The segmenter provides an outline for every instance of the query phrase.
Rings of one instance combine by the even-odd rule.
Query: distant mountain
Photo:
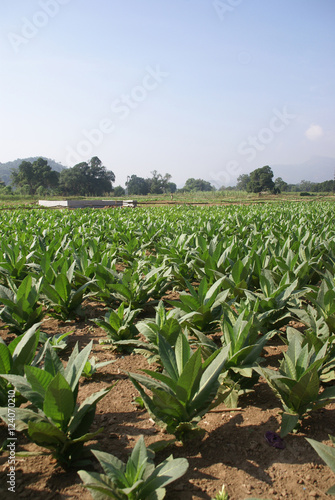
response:
[[[276,165],[270,165],[274,173],[274,179],[278,177],[282,177],[284,181],[290,184],[298,184],[301,180],[305,180],[313,182],[321,182],[334,179],[335,163],[335,158],[324,157],[320,156],[313,156],[312,158],[300,164]]]
[[[10,178],[12,170],[16,170],[23,161],[28,161],[32,163],[41,156],[37,156],[35,157],[25,158],[3,163],[0,162],[0,180],[4,181],[6,185],[10,184],[11,180]],[[59,163],[51,159],[45,157],[41,157],[46,160],[47,160],[50,167],[55,171],[60,172],[67,168]]]

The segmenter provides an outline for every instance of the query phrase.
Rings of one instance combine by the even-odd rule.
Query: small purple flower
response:
[[[265,438],[267,442],[269,445],[279,449],[284,449],[285,447],[285,443],[283,439],[276,433],[272,431],[267,431],[265,434]]]

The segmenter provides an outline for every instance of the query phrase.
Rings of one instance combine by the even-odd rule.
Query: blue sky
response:
[[[116,174],[116,184],[123,185],[128,175],[151,176],[150,172],[170,173],[173,181],[182,186],[188,177],[203,178],[218,186],[235,184],[238,176],[264,165],[298,165],[315,156],[335,157],[334,85],[335,81],[335,2],[331,0],[35,0],[3,0],[0,9],[0,111],[0,162],[38,155],[50,157],[69,167],[98,155],[106,167]],[[288,169],[285,180],[295,182],[312,174]],[[319,180],[325,180],[323,171]],[[281,174],[274,169],[275,177]]]

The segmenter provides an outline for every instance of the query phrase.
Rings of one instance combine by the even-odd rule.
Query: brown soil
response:
[[[285,437],[286,448],[282,450],[269,446],[264,437],[266,431],[278,431],[280,427],[280,404],[265,382],[261,380],[252,393],[239,399],[240,410],[231,411],[223,406],[205,415],[199,425],[206,431],[203,438],[193,440],[183,446],[176,444],[155,456],[159,462],[172,453],[176,457],[186,457],[190,463],[187,474],[168,487],[167,500],[210,499],[215,496],[225,483],[230,500],[240,500],[250,497],[277,500],[284,498],[293,499],[328,498],[325,493],[335,482],[335,477],[304,438],[309,437],[329,444],[328,434],[334,434],[335,404],[313,413],[304,420],[299,432]],[[94,343],[92,352],[100,361],[115,360],[103,368],[89,380],[81,379],[79,395],[80,402],[94,392],[117,382],[111,391],[98,405],[92,431],[103,426],[103,431],[94,444],[102,450],[114,454],[124,462],[140,435],[144,435],[146,445],[158,440],[173,438],[155,427],[145,410],[137,409],[133,402],[138,393],[126,376],[126,371],[137,371],[148,366],[145,359],[138,355],[120,355],[100,345],[98,340],[105,337],[105,332],[88,320],[79,322],[60,322],[48,318],[43,325],[43,331],[52,334],[75,330],[69,338],[69,348],[61,355],[65,361],[76,341],[82,349],[92,338]],[[76,499],[87,500],[92,497],[82,486],[76,471],[65,472],[48,456],[17,457],[16,470],[16,494],[7,491],[8,458],[3,453],[0,457],[1,472],[0,479],[0,498],[30,498],[47,500]],[[283,347],[276,341],[267,347],[265,355],[268,366],[276,367]],[[36,451],[41,449],[27,441],[24,435],[18,434],[17,450]],[[87,309],[89,318],[103,315],[104,307],[94,304]],[[0,443],[7,437],[7,427],[0,424]],[[5,330],[0,330],[1,337],[9,340]]]

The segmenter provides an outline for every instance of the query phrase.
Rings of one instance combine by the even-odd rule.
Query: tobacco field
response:
[[[334,203],[316,201],[250,205],[157,207],[69,211],[40,209],[1,211],[0,234],[0,465],[0,491],[2,498],[85,499],[235,499],[328,498],[335,493],[335,221]]]

